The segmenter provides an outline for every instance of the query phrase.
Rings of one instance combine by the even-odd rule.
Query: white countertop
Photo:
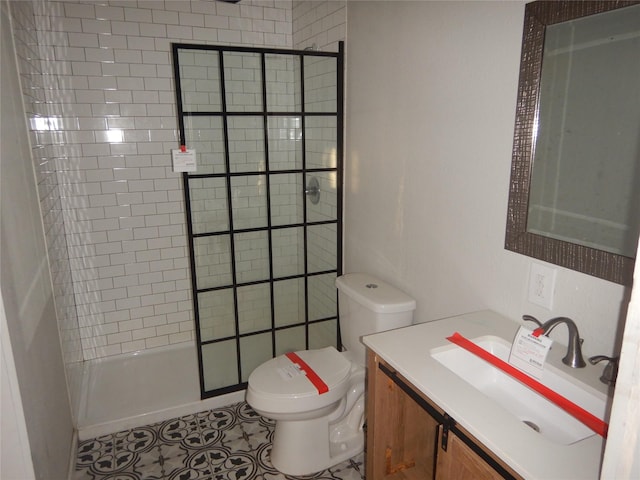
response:
[[[430,352],[433,348],[451,344],[446,338],[457,331],[470,340],[485,335],[494,335],[511,342],[521,324],[491,311],[481,311],[371,335],[365,336],[363,342],[422,392],[431,399],[481,442],[524,478],[541,480],[598,479],[604,445],[603,438],[596,434],[583,440],[570,445],[561,445],[550,441],[527,426],[510,413],[431,357]],[[566,346],[558,344],[550,352],[547,362],[585,383],[602,394],[606,394],[608,388],[598,380],[604,365],[573,369],[561,363],[561,358],[566,354]]]

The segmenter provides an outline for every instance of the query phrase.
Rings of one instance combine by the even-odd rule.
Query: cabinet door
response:
[[[378,363],[370,353],[368,373],[367,432],[367,478],[373,480],[417,480],[432,479],[434,474],[435,460],[434,456],[437,431],[437,422],[396,383],[378,368]]]
[[[444,427],[441,424],[438,428],[438,444],[435,480],[500,480],[504,478],[469,447],[456,435],[452,431],[448,431],[447,450],[443,450],[440,446]]]

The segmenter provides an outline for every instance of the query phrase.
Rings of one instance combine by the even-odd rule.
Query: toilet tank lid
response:
[[[400,290],[369,274],[361,273],[351,273],[340,276],[336,280],[336,285],[339,291],[350,297],[367,308],[378,313],[397,313],[415,310],[416,306],[415,300]]]

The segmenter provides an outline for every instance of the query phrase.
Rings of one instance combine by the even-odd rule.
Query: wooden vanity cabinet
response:
[[[438,422],[379,367],[379,359],[369,350],[368,357],[367,412],[366,475],[367,480],[428,479],[434,478],[435,468],[435,452],[438,426]]]
[[[522,479],[516,473],[484,447],[427,397],[416,389],[391,367],[369,350],[368,355],[366,474],[367,480],[411,480],[415,479],[456,480],[467,480]]]
[[[500,480],[505,478],[467,445],[460,437],[453,432],[449,432],[447,450],[438,449],[436,457],[436,469],[435,480],[475,480],[479,479],[496,480]],[[441,440],[443,434],[444,426],[440,425],[438,429],[438,440]],[[513,476],[507,476],[506,478],[513,478]]]

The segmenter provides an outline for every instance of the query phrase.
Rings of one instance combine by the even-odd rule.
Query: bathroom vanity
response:
[[[456,356],[458,347],[445,339],[456,332],[473,341],[511,344],[520,324],[490,311],[482,311],[363,337],[368,349],[368,384],[366,478],[381,480],[430,478],[443,479],[497,479],[501,478],[532,479],[598,479],[604,439],[562,411],[536,403],[538,398],[516,398],[511,395],[537,395],[519,384],[512,393],[507,384],[502,385],[501,398],[455,373],[443,359],[442,353]],[[581,369],[571,369],[560,362],[567,348],[558,343],[550,352],[544,375],[555,376],[575,388],[577,403],[587,405],[602,418],[607,417],[607,387],[598,380],[602,367],[587,366]],[[476,361],[464,358],[464,368],[473,369]],[[524,416],[514,408],[521,400],[525,407]],[[486,374],[482,369],[472,371],[475,378]],[[516,393],[517,388],[525,388],[528,392]]]

